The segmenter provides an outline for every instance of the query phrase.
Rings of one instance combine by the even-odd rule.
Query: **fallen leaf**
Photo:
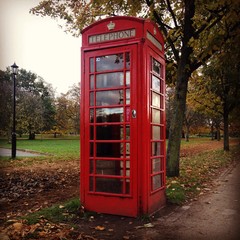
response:
[[[0,239],[3,240],[10,240],[10,238],[8,237],[9,236],[3,233],[0,233]]]
[[[155,226],[151,223],[148,223],[143,225],[145,226],[143,227],[148,228],[153,228]]]
[[[105,227],[101,226],[97,226],[96,225],[95,230],[101,231],[105,230]]]
[[[18,232],[20,232],[22,230],[23,226],[23,224],[19,222],[17,222],[13,224],[14,230]]]

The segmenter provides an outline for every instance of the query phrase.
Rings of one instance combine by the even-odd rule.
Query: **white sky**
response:
[[[46,82],[51,84],[58,94],[67,92],[70,86],[80,81],[80,56],[81,38],[75,38],[70,35],[72,34],[66,34],[63,29],[59,28],[56,21],[48,17],[43,18],[29,13],[30,8],[36,6],[40,0],[0,0],[0,69],[4,70],[15,62],[19,67],[35,73],[43,78]]]

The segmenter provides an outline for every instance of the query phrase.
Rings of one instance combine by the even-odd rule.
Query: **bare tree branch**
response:
[[[168,32],[166,28],[166,26],[163,22],[161,18],[158,13],[157,13],[155,9],[152,9],[154,17],[159,25],[165,37],[171,48],[175,58],[178,63],[179,59],[179,52],[175,47],[174,43],[170,37],[168,36]],[[146,2],[149,8],[151,8],[153,3],[153,1],[147,0],[146,1]]]
[[[173,11],[169,0],[166,0],[168,8],[169,11],[172,17],[175,27],[178,28],[179,27],[177,23],[176,17]]]

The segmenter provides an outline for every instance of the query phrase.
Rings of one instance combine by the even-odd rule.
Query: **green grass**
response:
[[[222,150],[204,152],[190,157],[180,158],[180,176],[172,178],[167,178],[167,187],[166,192],[168,201],[177,204],[181,204],[194,198],[204,191],[204,190],[209,188],[208,184],[212,181],[213,178],[219,174],[220,169],[227,166],[234,161],[237,160],[240,153],[240,149],[239,145],[237,146],[233,146],[231,152],[225,152]]]
[[[25,150],[37,152],[52,155],[61,158],[61,157],[74,158],[79,158],[80,154],[80,140],[78,139],[38,139],[34,140],[18,139],[17,142],[17,149],[22,150],[20,149]],[[6,140],[0,140],[0,146],[3,147],[7,148],[11,148],[11,144],[8,144]]]
[[[55,222],[69,222],[78,217],[78,215],[80,212],[80,203],[79,198],[75,198],[75,199],[70,200],[62,204],[56,204],[48,208],[45,208],[38,211],[34,213],[29,214],[22,219],[26,219],[29,225],[38,223],[40,219],[47,219],[48,221]]]

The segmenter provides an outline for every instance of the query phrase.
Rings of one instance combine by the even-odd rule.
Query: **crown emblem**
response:
[[[107,26],[109,31],[110,30],[113,30],[115,27],[115,22],[114,24],[111,20],[110,22]]]

